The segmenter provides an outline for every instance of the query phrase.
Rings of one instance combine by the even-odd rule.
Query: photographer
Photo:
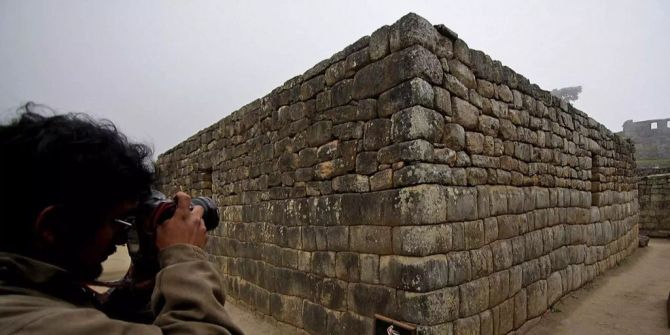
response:
[[[151,296],[152,324],[135,323],[113,318],[106,314],[87,285],[101,274],[103,261],[115,251],[115,245],[125,242],[122,221],[151,190],[153,171],[149,163],[151,150],[146,146],[129,142],[111,123],[95,121],[84,115],[71,114],[46,117],[33,112],[33,105],[27,104],[17,120],[7,125],[0,125],[0,282],[0,334],[242,334],[224,311],[224,295],[220,276],[208,261],[202,248],[206,242],[202,207],[191,207],[191,198],[182,192],[175,196],[176,209],[172,217],[159,225],[154,235],[160,267]]]

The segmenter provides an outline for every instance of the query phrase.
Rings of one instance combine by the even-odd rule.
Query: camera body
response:
[[[160,192],[154,190],[149,197],[144,200],[138,207],[135,213],[135,217],[128,220],[133,223],[133,228],[128,233],[127,245],[129,254],[136,270],[149,273],[155,273],[159,270],[158,257],[158,251],[155,244],[156,238],[156,230],[158,226],[173,216],[177,205],[175,201],[166,198],[166,196]],[[191,209],[194,206],[200,206],[204,208],[203,217],[207,232],[214,229],[219,225],[219,215],[217,206],[213,199],[206,197],[194,197],[191,202]]]

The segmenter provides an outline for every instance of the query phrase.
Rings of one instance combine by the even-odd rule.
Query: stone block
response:
[[[401,291],[397,291],[397,300],[401,319],[412,323],[434,325],[455,320],[459,314],[459,290],[455,287],[449,287],[426,293],[418,293]]]
[[[469,154],[482,154],[484,150],[484,135],[480,133],[474,132],[466,132],[465,137],[466,135],[466,149]]]
[[[368,317],[374,317],[374,314],[389,315],[395,315],[397,311],[396,291],[392,289],[383,286],[358,283],[352,283],[348,284],[347,301],[348,310]]]
[[[332,121],[319,121],[307,128],[307,134],[306,138],[308,147],[314,147],[319,146],[324,144],[331,140],[332,136]]]
[[[475,131],[478,129],[479,115],[479,110],[474,106],[467,101],[461,99],[457,97],[452,97],[452,110],[454,114],[454,121],[462,126],[466,129]]]
[[[467,187],[445,187],[446,195],[447,217],[446,218],[448,222],[475,220],[478,218],[478,197],[477,188]]]
[[[392,54],[374,63],[368,65],[358,71],[354,77],[353,94],[354,99],[370,98],[374,97],[408,79],[419,77],[424,79],[431,83],[441,84],[443,79],[443,74],[441,65],[436,56],[426,49],[420,46],[413,46]]]
[[[482,219],[477,221],[469,221],[463,223],[464,231],[464,236],[465,246],[466,250],[477,249],[484,245],[484,229]]]
[[[447,209],[445,193],[443,187],[436,185],[419,185],[401,189],[398,194],[397,205],[400,211],[400,219],[403,225],[415,225],[434,224],[444,222]]]
[[[530,285],[526,288],[527,296],[527,307],[528,311],[527,313],[529,319],[539,316],[546,311],[548,307],[547,302],[547,281],[541,280]]]
[[[509,270],[504,271],[496,272],[489,277],[490,290],[489,291],[489,305],[491,308],[501,303],[507,299],[510,295],[510,279]]]
[[[399,187],[423,184],[450,184],[452,180],[451,169],[449,166],[441,164],[417,163],[411,165],[405,166],[393,172],[393,184],[395,187]]]
[[[391,51],[393,52],[415,45],[420,45],[430,50],[434,50],[437,43],[438,33],[431,23],[422,17],[413,13],[409,13],[401,18],[390,27],[389,34],[389,43]]]
[[[374,32],[370,36],[369,49],[370,59],[374,61],[382,58],[388,54],[390,50],[389,45],[389,31],[390,27],[385,25],[381,27]]]
[[[491,248],[493,259],[493,269],[495,272],[508,269],[512,266],[513,260],[512,247],[512,243],[508,240],[499,240],[491,243]]]
[[[451,94],[464,99],[469,99],[469,90],[459,79],[454,76],[450,74],[445,74],[444,81],[444,86]]]
[[[521,224],[520,223],[522,215],[502,215],[497,217],[498,225],[498,236],[502,239],[506,239],[518,236],[520,232],[520,228]]]
[[[409,162],[414,161],[431,161],[433,154],[433,146],[428,142],[421,139],[398,143],[379,149],[377,156],[377,161],[383,164],[391,164],[400,161],[405,161]]]
[[[347,296],[347,282],[340,280],[329,278],[325,278],[317,282],[316,289],[316,294],[319,304],[333,310],[343,311],[346,310]]]
[[[514,328],[520,327],[526,322],[527,318],[527,297],[526,290],[524,289],[517,293],[514,297]]]
[[[319,275],[330,277],[336,277],[335,268],[336,263],[335,260],[335,252],[320,251],[316,251],[312,253],[311,264],[312,272]]]
[[[305,330],[311,333],[318,333],[327,328],[328,315],[325,308],[323,306],[309,302],[310,301],[305,300],[303,304],[303,308],[302,321]]]
[[[360,259],[358,253],[348,252],[338,252],[336,255],[336,278],[350,282],[358,282],[360,278]]]
[[[494,333],[500,335],[509,333],[513,329],[514,317],[514,303],[513,299],[509,299],[497,306],[492,310],[494,321]]]
[[[441,141],[444,129],[444,117],[439,113],[421,106],[413,106],[393,114],[392,119],[392,137],[395,142],[399,142],[418,139],[423,139],[433,143],[437,143]]]
[[[451,97],[448,91],[440,87],[437,86],[433,87],[434,91],[434,106],[435,110],[446,116],[453,116],[452,109]]]
[[[453,123],[445,124],[443,136],[443,143],[449,148],[456,151],[463,150],[465,147],[466,141],[466,137],[464,128],[459,124]]]
[[[392,121],[388,119],[374,119],[366,123],[364,134],[363,143],[363,149],[372,151],[377,150],[392,143],[391,131],[392,125]]]
[[[370,186],[371,191],[376,191],[389,189],[389,188],[393,187],[393,173],[392,169],[385,169],[378,172],[369,178]]]
[[[424,292],[433,291],[447,286],[448,276],[448,265],[446,256],[442,255],[438,255],[421,257],[392,256],[380,256],[380,277],[381,283],[387,286],[406,291],[417,292]]]
[[[378,101],[378,109],[380,117],[389,117],[401,110],[414,106],[423,106],[429,108],[433,108],[434,96],[433,87],[426,81],[420,78],[414,78],[414,79],[404,82],[380,95]]]
[[[369,182],[369,178],[366,176],[358,174],[348,174],[333,178],[333,189],[335,192],[346,193],[355,193],[368,192],[370,189]]]
[[[352,251],[363,253],[372,253],[382,255],[392,254],[392,240],[391,227],[379,226],[352,226],[349,228],[350,232],[350,247]]]
[[[448,62],[450,73],[454,75],[460,82],[468,88],[472,89],[476,89],[477,82],[473,72],[468,66],[464,64],[459,60],[455,59],[448,60]]]
[[[300,100],[305,101],[310,99],[316,96],[316,94],[324,90],[325,84],[325,75],[319,75],[303,83],[300,88]]]
[[[374,254],[359,254],[360,270],[360,278],[362,282],[374,284],[379,283],[379,256]]]
[[[395,254],[413,256],[425,256],[433,254],[445,254],[452,250],[452,227],[448,224],[442,224],[438,225],[412,226],[393,227],[393,250]]]
[[[362,121],[354,121],[340,124],[333,126],[332,130],[334,137],[342,141],[354,139],[361,139],[363,136],[363,132],[365,123]]]
[[[454,322],[454,334],[459,335],[480,335],[480,315],[475,315],[473,316],[459,319]]]
[[[367,175],[377,172],[377,158],[376,160],[377,152],[360,152],[356,157],[356,171],[358,174]]]
[[[478,278],[490,275],[493,271],[493,260],[491,248],[489,246],[485,246],[478,249],[470,250],[470,254],[472,270],[472,274],[473,278]]]
[[[562,280],[561,276],[559,272],[554,272],[548,277],[547,282],[547,304],[550,306],[557,302],[563,294]]]
[[[471,316],[479,313],[487,309],[489,305],[489,277],[483,278],[467,282],[459,286],[460,294],[460,317],[466,317]]]
[[[460,252],[455,252],[447,254],[447,259],[449,263],[449,272],[448,286],[454,286],[459,285],[472,279],[471,273],[472,269],[470,257],[470,253],[466,251]]]
[[[299,328],[303,328],[303,298],[293,297],[274,293],[270,295],[270,309],[272,316],[279,320],[290,324]]]

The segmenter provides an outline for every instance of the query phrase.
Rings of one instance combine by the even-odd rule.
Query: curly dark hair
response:
[[[154,179],[154,170],[151,162],[152,150],[144,144],[132,143],[109,120],[95,120],[84,114],[73,113],[47,116],[35,111],[41,106],[29,103],[20,108],[18,118],[8,124],[0,126],[0,204],[0,250],[22,253],[27,249],[33,233],[33,226],[39,213],[48,206],[59,206],[70,210],[84,220],[74,220],[77,230],[84,234],[95,231],[97,219],[113,206],[128,200],[136,200],[149,192]]]

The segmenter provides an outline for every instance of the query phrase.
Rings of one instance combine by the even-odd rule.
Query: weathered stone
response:
[[[392,134],[394,142],[399,142],[417,139],[424,139],[433,143],[441,142],[444,126],[444,119],[442,115],[432,110],[419,106],[415,106],[403,110],[394,114],[392,118]]]
[[[460,292],[460,317],[466,317],[477,314],[487,309],[489,305],[489,279],[487,277],[465,283],[459,286]]]
[[[454,324],[454,334],[463,335],[480,335],[480,315],[475,315],[470,317],[458,319]]]
[[[563,294],[562,280],[561,276],[559,272],[555,272],[547,278],[547,304],[550,306],[554,304]]]
[[[433,291],[447,286],[448,276],[448,267],[447,258],[443,255],[439,255],[419,257],[414,257],[394,256],[382,256],[380,259],[380,275],[381,283],[394,288],[414,292],[424,292]]]
[[[453,116],[452,109],[451,97],[448,91],[440,87],[436,86],[433,87],[434,91],[434,104],[435,110],[441,113],[446,116]]]
[[[377,226],[350,226],[350,247],[352,251],[363,253],[372,253],[380,255],[385,255],[392,254],[392,234],[391,227]]]
[[[300,100],[305,101],[314,97],[315,95],[323,90],[325,86],[325,75],[321,75],[313,78],[307,81],[301,85],[300,92]]]
[[[452,250],[452,242],[451,225],[447,224],[440,225],[420,226],[406,226],[393,228],[393,249],[395,254],[414,256],[423,256],[435,254],[445,254]]]
[[[543,280],[540,280],[528,286],[526,290],[527,292],[527,298],[528,318],[533,318],[538,316],[542,314],[547,308],[547,282]]]
[[[481,133],[473,132],[466,132],[466,148],[469,154],[482,154],[484,149],[484,137]]]
[[[388,189],[393,187],[393,173],[392,169],[385,169],[378,172],[369,178],[370,186],[371,191],[376,191]]]
[[[443,143],[449,148],[453,150],[457,151],[461,150],[465,148],[465,131],[463,127],[459,124],[453,123],[445,124],[443,138]]]
[[[458,288],[452,287],[446,288],[426,293],[417,293],[401,291],[397,291],[397,300],[400,312],[400,317],[408,322],[429,324],[433,325],[454,320],[458,317],[459,311],[459,293]]]
[[[444,222],[446,215],[446,203],[445,194],[443,188],[437,185],[419,185],[401,189],[399,193],[397,205],[400,211],[400,219],[403,224],[408,225],[434,224]]]
[[[419,139],[416,140],[398,143],[379,149],[377,156],[377,161],[383,164],[391,164],[400,161],[428,161],[432,160],[433,151],[433,147],[429,142]]]
[[[436,43],[438,34],[434,27],[425,19],[413,13],[409,13],[400,19],[390,27],[389,38],[390,48],[392,52],[414,45],[420,45],[430,50],[434,50]]]
[[[463,99],[469,99],[469,91],[467,87],[462,83],[454,75],[446,74],[444,79],[445,87],[452,94],[459,97]]]
[[[438,164],[416,163],[411,165],[405,166],[393,172],[393,184],[395,187],[399,187],[423,184],[449,184],[451,181],[451,169],[449,166]]]
[[[376,150],[388,145],[392,143],[391,131],[392,127],[392,121],[388,119],[375,119],[370,121],[366,124],[363,145],[365,150]]]
[[[468,187],[445,187],[446,194],[447,206],[447,221],[453,222],[456,221],[462,221],[475,220],[478,218],[477,209],[477,189]]]
[[[368,192],[370,189],[368,177],[363,175],[357,174],[349,174],[336,177],[333,180],[333,191],[342,193],[353,192],[359,193],[362,192]]]
[[[479,278],[490,275],[493,271],[492,255],[491,248],[487,246],[485,246],[478,249],[474,249],[470,251],[473,278]]]
[[[461,125],[466,129],[471,130],[477,130],[479,119],[479,112],[476,107],[472,105],[468,102],[457,97],[452,97],[452,110],[454,114],[454,118],[455,122]]]
[[[468,88],[472,88],[472,89],[476,88],[477,81],[472,71],[464,64],[460,60],[453,59],[448,62],[451,73],[462,83]]]
[[[376,156],[377,156],[376,152],[361,152],[356,157],[356,172],[359,174],[365,174],[367,175],[375,173],[377,170],[377,161]]]
[[[414,106],[423,106],[429,108],[433,107],[434,94],[432,86],[426,81],[420,78],[416,78],[402,83],[381,94],[378,100],[379,114],[382,117],[388,117],[401,110]]]
[[[513,262],[512,249],[512,243],[508,240],[500,240],[492,243],[491,246],[493,258],[493,267],[495,272],[507,269],[511,267]]]
[[[353,91],[353,98],[357,99],[373,97],[387,90],[408,79],[416,77],[423,78],[432,83],[438,84],[442,84],[442,72],[441,65],[436,56],[426,49],[420,46],[413,46],[394,53],[389,56],[367,66],[357,72],[354,78]]]
[[[449,274],[448,285],[451,286],[456,286],[468,281],[472,278],[471,271],[470,252],[465,251],[461,252],[448,253],[447,258],[449,263],[449,267],[448,276]]]
[[[360,259],[358,253],[346,252],[338,252],[336,255],[336,277],[343,280],[351,282],[358,282],[360,278]]]
[[[328,121],[321,121],[315,123],[307,129],[307,142],[308,146],[312,147],[319,146],[328,142],[332,137],[332,122]]]
[[[365,316],[372,317],[376,314],[382,313],[386,315],[394,315],[396,313],[396,299],[395,290],[383,286],[354,283],[348,285],[347,304],[349,310]]]
[[[361,121],[355,122],[349,122],[333,126],[332,131],[334,137],[342,141],[354,139],[359,139],[363,137],[363,132],[365,123]]]
[[[370,38],[370,42],[369,51],[371,60],[377,60],[382,58],[389,53],[389,40],[388,36],[389,32],[389,26],[385,25],[377,30],[371,34]]]

